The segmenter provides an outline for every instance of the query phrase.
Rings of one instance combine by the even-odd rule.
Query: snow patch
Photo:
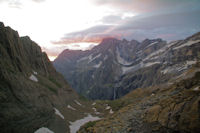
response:
[[[93,58],[91,54],[89,57],[89,59],[88,64],[98,58],[103,54],[100,53],[94,57]]]
[[[31,80],[35,82],[38,82],[38,80],[36,76],[32,74],[31,75],[29,78]]]
[[[96,102],[95,102],[91,104],[94,105],[92,106],[96,105]]]
[[[77,110],[76,109],[69,105],[66,107],[73,110]]]
[[[181,71],[187,69],[187,66],[185,65],[181,66],[177,66],[169,67],[161,71],[161,73],[165,74],[168,73],[172,73],[176,71]]]
[[[49,129],[45,127],[42,127],[40,128],[33,133],[55,133]]]
[[[58,109],[54,108],[55,112],[55,114],[59,116],[63,119],[64,119],[64,116],[62,115]]]
[[[131,65],[132,63],[133,62],[129,62],[124,59],[120,56],[120,51],[119,53],[118,47],[116,51],[117,59],[118,63],[122,64],[123,65]]]
[[[76,100],[73,101],[78,105],[82,106],[82,104]]]
[[[156,64],[160,64],[160,62],[150,62],[146,63],[140,62],[139,64],[128,67],[123,66],[122,68],[121,66],[122,72],[122,74],[124,74],[131,71],[135,71],[139,69],[144,67],[148,67]]]
[[[130,66],[132,67],[122,67],[122,73],[124,74],[130,71],[136,67],[134,66]]]
[[[94,112],[97,112],[96,108],[93,107],[92,110],[93,108]]]
[[[97,113],[97,115],[101,113],[99,112],[95,112],[96,115]]]
[[[186,69],[190,66],[197,63],[197,61],[195,60],[193,61],[186,61],[185,64],[178,64],[171,67],[168,67],[161,71],[161,73],[166,74],[167,73],[171,73],[175,71],[181,71]]]
[[[179,41],[174,41],[172,42],[171,42],[158,50],[154,52],[149,55],[144,59],[142,60],[145,61],[149,59],[155,59],[159,58],[159,55],[164,52],[169,48],[178,42]]]
[[[97,68],[99,68],[101,66],[102,62],[101,60],[100,62],[92,67]]]
[[[142,60],[145,61],[152,58],[152,57],[158,55],[162,53],[166,50],[166,46],[165,48],[162,48],[157,51],[152,53],[149,55],[144,59]],[[155,58],[156,57],[154,57],[154,58]]]
[[[99,114],[101,113],[96,111],[98,110],[94,107],[92,109],[94,110],[95,114]]]
[[[190,46],[192,45],[200,42],[200,40],[194,40],[196,41],[191,40],[181,45],[174,48],[173,47],[174,50],[179,49],[183,47]]]
[[[88,59],[88,57],[84,57],[78,60],[77,61],[77,62],[81,62],[82,61]]]
[[[197,61],[195,60],[193,61],[186,61],[187,66],[188,65],[192,65],[197,63]]]
[[[196,87],[192,90],[197,91],[199,90],[199,86],[197,87]]]
[[[108,57],[106,54],[103,60],[105,61]]]
[[[113,114],[114,113],[111,108],[109,112],[111,114]]]
[[[171,42],[165,46],[168,48],[174,45],[180,41],[173,41]]]
[[[107,110],[111,108],[112,107],[108,106],[105,108]]]
[[[93,121],[99,120],[102,118],[91,116],[93,115],[87,114],[89,115],[83,118],[84,119],[77,120],[74,122],[69,122],[70,124],[69,129],[70,127],[70,133],[75,133],[79,130],[81,126],[88,122]]]
[[[169,68],[165,68],[167,69],[162,70],[161,73],[164,74],[171,72],[173,69]]]
[[[136,51],[136,55],[138,55],[142,53],[144,51],[141,50],[137,52]]]
[[[160,64],[160,62],[149,62],[145,64],[144,67],[148,67],[156,64]]]
[[[128,67],[123,66],[121,69],[122,69],[122,74],[124,74],[131,71],[135,71],[143,67],[144,65],[142,61],[140,64],[139,62],[139,64]]]
[[[157,42],[158,41],[154,42],[148,45],[146,48],[148,48],[154,45],[155,44],[159,43]]]
[[[33,71],[33,74],[35,75],[39,74],[37,72]]]

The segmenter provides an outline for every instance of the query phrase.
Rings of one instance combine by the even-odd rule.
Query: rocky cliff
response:
[[[73,121],[82,116],[84,116],[83,112],[78,109],[82,108],[74,102],[79,101],[79,97],[64,79],[61,74],[57,73],[47,56],[46,53],[42,52],[40,47],[28,37],[19,37],[18,33],[9,27],[5,27],[3,23],[0,23],[0,133],[32,133],[42,127],[47,127],[52,131],[59,133],[64,133],[69,132],[69,121]],[[68,107],[72,106],[78,110],[74,111]]]
[[[103,40],[99,45],[95,47],[91,50],[85,51],[77,51],[67,50],[63,51],[53,63],[56,69],[61,73],[62,73],[76,91],[81,94],[89,98],[94,99],[114,99],[118,98],[139,87],[146,87],[160,84],[172,81],[174,80],[194,64],[200,59],[200,33],[198,33],[184,40],[175,41],[168,43],[160,39],[152,39],[154,40],[147,39],[141,42],[135,40],[129,41],[125,40],[119,40],[112,38],[108,38]]]

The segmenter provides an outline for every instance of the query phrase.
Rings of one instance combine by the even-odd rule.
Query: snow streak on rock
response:
[[[38,80],[36,76],[32,74],[29,78],[31,80],[35,82],[38,82]]]
[[[64,119],[64,116],[62,115],[58,109],[54,108],[55,112],[55,114],[59,116],[63,119]]]

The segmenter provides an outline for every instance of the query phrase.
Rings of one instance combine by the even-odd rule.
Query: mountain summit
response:
[[[140,42],[134,40],[130,41],[111,38],[104,39],[100,44],[96,46],[92,49],[87,51],[78,51],[66,50],[59,55],[57,59],[53,63],[55,67],[58,72],[62,73],[76,91],[81,94],[89,98],[94,99],[113,99],[118,98],[139,87],[147,87],[153,85],[157,85],[163,83],[167,83],[171,79],[176,77],[180,75],[194,64],[199,60],[200,43],[199,34],[196,34],[192,36],[183,40],[176,41],[168,43],[160,39],[145,39],[144,41]],[[70,56],[65,56],[71,53]]]

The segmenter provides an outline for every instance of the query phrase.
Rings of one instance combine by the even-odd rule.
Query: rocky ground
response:
[[[79,132],[82,133],[86,132],[89,133],[129,133],[127,132],[134,133],[167,133],[165,132],[172,133],[176,132],[185,133],[196,133],[200,132],[200,87],[200,72],[197,72],[192,78],[181,80],[167,87],[165,86],[157,86],[149,88],[141,89],[137,89],[133,91],[121,99],[110,102],[108,102],[115,112],[114,114],[109,116],[102,120],[85,125]],[[194,70],[189,71],[191,75]]]

